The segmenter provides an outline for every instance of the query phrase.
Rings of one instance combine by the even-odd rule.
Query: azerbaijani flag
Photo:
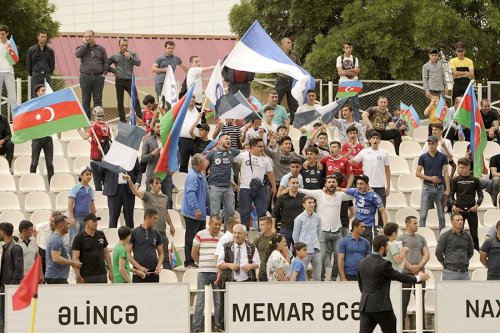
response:
[[[90,123],[72,88],[67,88],[36,98],[32,99],[18,106],[12,111],[13,115],[13,131],[12,142],[16,144],[62,132],[68,131],[74,129],[90,126]]]
[[[192,96],[195,84],[194,82],[189,88],[186,94],[160,119],[160,129],[163,148],[158,162],[155,169],[155,176],[156,176],[163,180],[169,172],[174,172],[178,171],[179,167],[177,152],[180,133]]]
[[[401,101],[400,104],[400,115],[402,116],[409,108],[410,107]]]
[[[338,89],[336,96],[336,99],[355,96],[361,92],[363,88],[363,85],[361,81],[346,81],[340,83]]]
[[[420,124],[420,118],[418,114],[412,105],[408,106],[401,102],[400,105],[400,109],[402,113],[401,118],[402,120],[406,122],[407,125],[413,129],[418,128]]]
[[[471,154],[473,158],[474,164],[474,168],[473,172],[474,176],[480,178],[483,173],[485,165],[483,155],[487,142],[487,138],[484,126],[483,120],[476,98],[473,93],[471,97],[472,101],[471,117],[470,132],[471,130],[470,137]]]
[[[462,125],[458,124],[459,128],[458,137],[460,142],[466,141],[465,133],[464,133]]]
[[[448,111],[448,108],[444,99],[443,96],[440,96],[440,98],[436,108],[435,116],[441,120],[443,122],[445,119],[446,115]]]
[[[6,51],[5,52],[5,56],[8,61],[11,65],[15,65],[19,60],[19,52],[16,44],[13,38],[13,36],[12,35],[7,43]]]
[[[457,111],[454,119],[460,124],[465,127],[470,128],[472,116],[471,115],[474,110],[478,107],[476,98],[475,93],[472,86],[473,80],[471,80],[468,87],[463,96],[461,102]]]
[[[170,265],[172,270],[176,267],[182,264],[182,262],[179,254],[172,240],[171,244],[170,253]]]
[[[132,74],[131,83],[131,94],[130,92],[131,102],[130,120],[130,124],[132,125],[136,125],[136,116],[135,111],[136,107],[135,103],[136,99],[136,93],[135,76],[136,75]]]

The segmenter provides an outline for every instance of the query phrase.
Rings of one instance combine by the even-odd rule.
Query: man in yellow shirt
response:
[[[474,76],[474,68],[473,61],[470,59],[465,57],[465,50],[464,46],[462,42],[456,42],[456,51],[457,57],[450,60],[450,69],[452,72],[453,79],[454,81],[452,95],[452,100],[459,96],[462,96],[465,92],[470,81]]]

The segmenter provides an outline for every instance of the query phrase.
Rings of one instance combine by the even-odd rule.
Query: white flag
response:
[[[218,61],[213,71],[207,86],[205,92],[206,97],[210,100],[211,104],[215,105],[218,99],[222,98],[224,94],[223,81],[221,70],[220,61]]]
[[[170,106],[173,106],[178,100],[178,92],[177,85],[172,67],[169,65],[167,69],[167,70],[161,94],[159,104],[161,101],[161,97],[164,97],[166,102],[172,105]]]
[[[45,80],[44,84],[45,86],[45,91],[46,89],[45,93],[48,94],[53,93],[53,91],[49,83]]]

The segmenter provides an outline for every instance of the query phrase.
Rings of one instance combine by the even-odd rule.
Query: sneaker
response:
[[[215,329],[216,331],[217,332],[225,332],[224,326],[219,325],[218,326],[217,325]]]

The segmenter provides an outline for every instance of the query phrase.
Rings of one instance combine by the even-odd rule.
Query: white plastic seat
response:
[[[25,210],[28,212],[33,212],[37,210],[51,210],[53,209],[50,197],[49,196],[46,192],[32,192],[28,193],[25,199]]]
[[[429,251],[430,257],[425,267],[430,269],[433,271],[441,271],[443,270],[443,266],[442,265],[438,260],[435,253],[436,248],[434,247],[429,247]]]
[[[426,240],[427,244],[429,247],[433,247],[437,246],[437,241],[433,230],[427,227],[419,227],[417,231],[417,233],[424,237]]]
[[[162,283],[178,283],[177,275],[172,271],[168,269],[162,269],[159,275],[159,282]]]
[[[61,140],[64,142],[69,142],[75,140],[82,140],[80,135],[77,130],[69,130],[71,131],[62,132],[61,135]]]
[[[68,161],[65,156],[54,156],[53,159],[54,172],[57,174],[58,173],[69,173],[71,172]]]
[[[107,197],[102,194],[102,191],[94,191],[94,203],[96,210],[99,210],[108,209],[107,198]]]
[[[17,190],[14,176],[13,176],[9,174],[0,174],[0,191],[3,192],[16,192]]]
[[[133,218],[134,223],[134,227],[140,226],[143,223],[144,219],[144,210],[142,209],[134,209]],[[167,254],[164,255],[168,255],[168,252]],[[168,225],[167,226],[168,228]]]
[[[24,216],[23,212],[22,212],[18,210],[6,210],[0,214],[0,222],[9,222],[18,225],[20,221],[25,220],[26,220],[25,216]],[[18,234],[18,230],[14,230],[14,234]]]
[[[103,230],[109,228],[109,210],[107,209],[97,210],[96,215],[97,217],[101,217],[101,220],[98,221],[98,229]]]
[[[28,173],[30,174],[26,174],[22,175],[19,181],[19,191],[22,192],[26,193],[34,191],[39,191],[46,192],[47,190],[44,177],[42,175],[38,174],[34,174]]]
[[[422,189],[422,183],[420,179],[413,174],[401,174],[398,178],[398,190],[401,192],[407,193],[411,193],[415,191],[421,191]]]
[[[53,138],[53,156],[65,156],[63,146],[60,140],[56,138]],[[40,158],[45,158],[44,152],[43,148],[40,153]]]
[[[416,141],[411,140],[409,141],[402,141],[399,150],[400,151],[399,156],[407,160],[412,160],[419,157],[421,152],[421,148],[420,144]]]
[[[182,222],[182,218],[179,212],[173,209],[168,209],[168,213],[169,215],[173,225],[176,230],[179,228],[183,228],[185,229]]]
[[[11,175],[11,173],[10,168],[8,162],[4,156],[0,156],[0,174],[3,175]]]
[[[383,140],[381,140],[379,146],[379,148],[381,148],[387,151],[390,157],[391,156],[397,156],[394,145],[393,144],[391,141]],[[392,168],[392,165],[391,166]]]
[[[496,208],[493,204],[493,202],[490,194],[487,192],[483,190],[483,197],[484,197],[482,202],[478,209],[478,210],[483,211],[491,209],[496,209]]]
[[[412,162],[411,166],[411,170],[410,170],[413,175],[414,173],[415,175],[416,171],[418,164],[418,159],[420,158],[415,158]]]
[[[19,144],[15,144],[14,155],[14,157],[27,156],[31,156],[32,154],[31,141],[27,141]]]
[[[425,272],[429,274],[429,280],[426,281],[426,289],[435,289],[436,283],[435,276],[432,270],[426,268]]]
[[[187,173],[181,172],[175,172],[172,176],[172,180],[173,184],[179,191],[184,189],[185,182],[187,175]]]
[[[483,267],[484,268],[478,268],[473,271],[471,275],[471,280],[476,281],[487,281],[487,275],[488,269]]]
[[[495,208],[493,209],[488,209],[484,214],[483,221],[483,225],[486,227],[490,227],[496,225],[497,222],[500,221],[500,210]]]
[[[460,158],[465,157],[466,151],[466,149],[469,144],[469,142],[467,141],[456,141],[453,146],[453,151],[452,153],[454,157]]]
[[[113,249],[119,241],[118,230],[117,228],[110,228],[103,230],[103,231],[106,237],[106,239],[108,243],[108,248]]]
[[[169,241],[170,244],[174,244],[177,251],[179,251],[185,247],[185,232],[186,232],[184,228],[179,228],[178,230],[177,228],[173,238],[169,232],[167,233],[167,237]]]
[[[483,153],[484,158],[488,160],[495,155],[500,154],[500,146],[498,143],[491,141],[487,141],[487,143],[485,149]]]
[[[84,156],[79,156],[75,158],[73,165],[73,173],[77,175],[79,174],[79,170],[83,167],[90,166],[90,159],[88,155]]]
[[[62,191],[58,193],[55,199],[55,209],[58,211],[66,211],[68,208],[68,197],[69,191],[65,190],[67,191]]]
[[[17,158],[16,158],[13,163],[13,172],[14,176],[20,176],[25,174],[29,174],[30,172],[31,157],[29,156],[21,156]],[[38,166],[37,170],[38,174],[40,172]]]
[[[292,140],[299,140],[302,134],[300,130],[295,128],[296,127],[290,126],[288,135]]]
[[[484,266],[481,262],[480,260],[480,256],[479,251],[475,250],[474,249],[474,253],[472,257],[470,258],[469,263],[469,268],[470,270],[474,270],[482,268],[484,268]]]
[[[49,210],[43,209],[45,210],[37,210],[33,212],[30,218],[30,221],[35,225],[39,223],[48,222],[50,219],[52,212],[53,211]]]
[[[403,157],[397,156],[389,156],[389,160],[391,172],[391,175],[395,175],[396,176],[404,174],[408,174],[410,173],[407,161]]]
[[[479,248],[481,248],[483,243],[486,238],[486,235],[488,231],[488,228],[485,227],[480,224],[478,226],[478,232]]]
[[[134,209],[143,209],[143,202],[139,197],[135,196],[135,200]]]
[[[427,290],[425,293],[425,303],[424,301],[425,307],[425,312],[428,313],[435,313],[436,311],[436,290]]]
[[[187,270],[186,270],[183,275],[182,280],[183,283],[189,283],[191,292],[192,291],[195,290],[197,290],[197,278],[198,272],[199,270],[195,268],[191,268]]]
[[[68,149],[67,153],[68,157],[73,158],[84,155],[88,156],[90,151],[90,143],[87,141],[81,140],[74,140],[69,142],[67,149]]]
[[[424,126],[419,126],[419,127],[413,130],[413,138],[416,142],[421,143],[421,144],[426,142],[428,138],[428,127]]]
[[[400,208],[396,213],[396,218],[395,216],[396,222],[401,228],[405,229],[406,227],[405,219],[409,216],[415,216],[419,221],[420,217],[419,212],[413,208],[409,207],[404,207],[406,208]]]
[[[389,196],[386,199],[386,208],[389,209],[398,209],[408,207],[408,205],[405,196],[402,192],[390,192]]]
[[[14,210],[18,210],[20,211],[21,209],[18,197],[15,193],[9,192],[2,192],[0,195],[1,200],[0,201],[0,211]]]
[[[57,173],[51,178],[50,187],[50,191],[52,192],[56,192],[56,193],[68,190],[75,184],[75,180],[73,176],[69,173]]]
[[[184,191],[182,190],[176,194],[174,203],[173,204],[175,209],[180,211],[182,208],[182,203],[184,196]]]
[[[410,200],[410,207],[411,207],[417,210],[420,210],[421,196],[421,191],[415,191],[411,193]]]
[[[439,221],[436,207],[428,210],[428,212],[426,220],[426,226],[430,228],[435,230],[439,229]],[[450,215],[448,214],[444,214],[445,220],[445,226],[450,226],[451,224]]]

